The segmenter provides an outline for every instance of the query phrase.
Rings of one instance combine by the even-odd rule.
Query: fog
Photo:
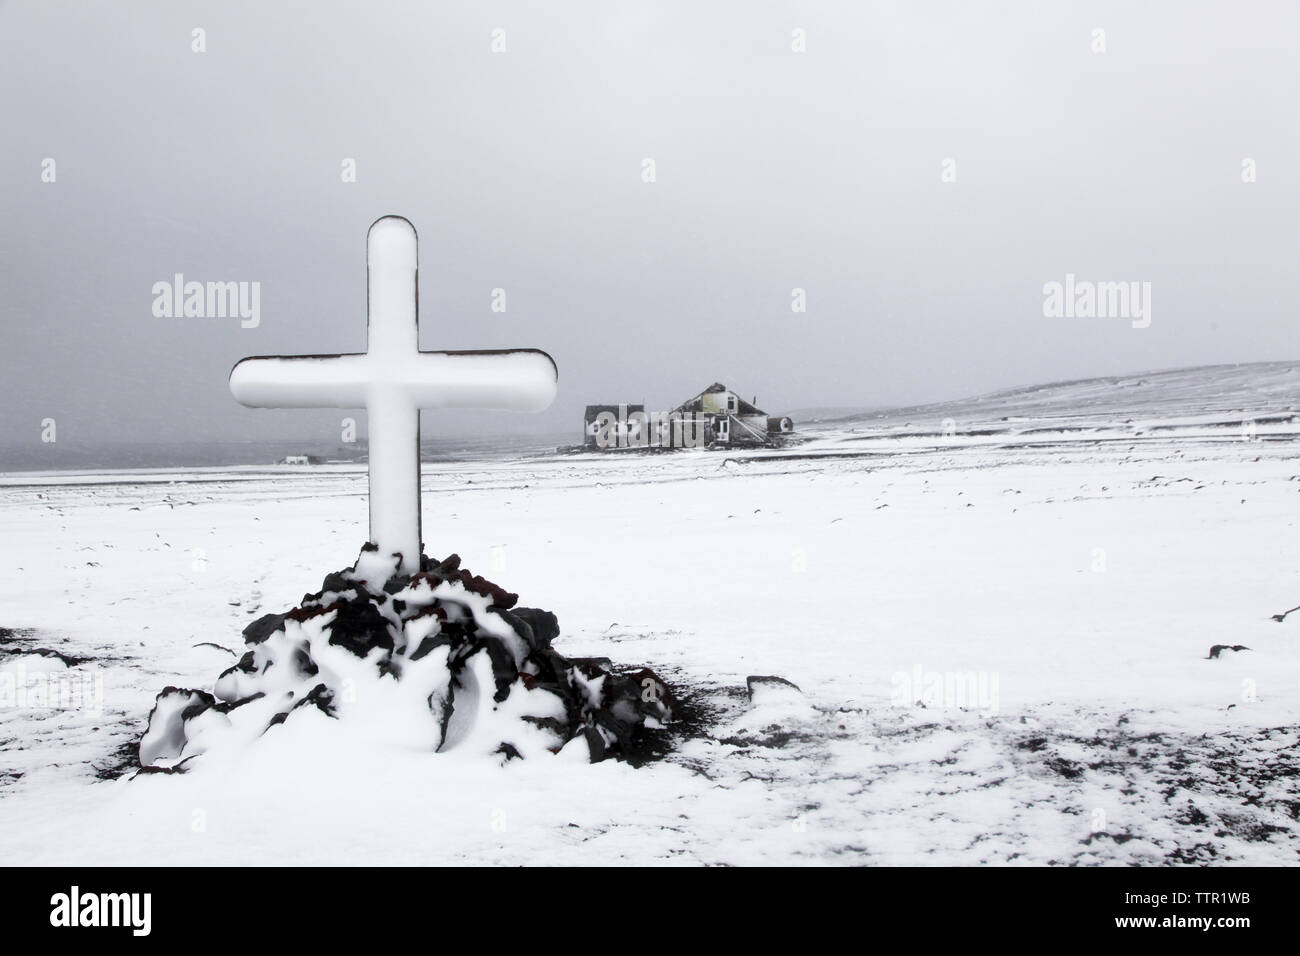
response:
[[[230,396],[225,379],[241,356],[364,351],[366,338],[365,230],[380,215],[403,214],[419,229],[421,345],[426,349],[541,347],[560,367],[559,398],[545,414],[426,413],[425,434],[574,429],[587,403],[630,401],[665,409],[722,380],[775,415],[804,407],[908,405],[1022,384],[1199,364],[1297,358],[1300,206],[1300,16],[1294,3],[692,3],[9,3],[0,5],[0,244],[0,443],[39,442],[43,419],[55,419],[60,441],[220,440],[338,435],[341,412],[243,409]],[[154,315],[154,284],[188,280],[260,283],[260,321]],[[1044,284],[1080,281],[1149,283],[1147,326],[1120,317],[1044,315]]]

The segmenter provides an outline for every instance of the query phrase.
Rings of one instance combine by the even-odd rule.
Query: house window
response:
[[[737,410],[737,397],[730,393],[727,397],[727,411],[734,414]]]

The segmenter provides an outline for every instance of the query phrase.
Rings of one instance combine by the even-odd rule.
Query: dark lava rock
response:
[[[436,562],[423,556],[416,575],[393,573],[401,561],[367,545],[354,568],[327,574],[318,593],[306,595],[300,605],[283,613],[263,615],[242,630],[247,649],[240,661],[220,674],[212,694],[169,686],[159,695],[139,745],[140,765],[153,770],[179,766],[201,754],[202,745],[189,746],[201,732],[219,737],[230,722],[256,720],[255,731],[263,732],[311,709],[329,718],[346,717],[346,689],[335,670],[313,657],[312,646],[341,648],[373,668],[381,691],[389,677],[400,682],[409,668],[431,687],[428,702],[434,724],[442,730],[440,749],[458,744],[448,737],[458,707],[466,710],[459,723],[475,723],[488,695],[490,711],[516,693],[542,706],[546,716],[530,716],[527,708],[509,710],[524,717],[495,719],[491,725],[503,735],[494,751],[507,760],[560,749],[579,738],[590,759],[621,758],[637,764],[668,749],[664,738],[681,705],[668,684],[649,669],[621,670],[607,658],[567,659],[552,647],[560,632],[556,615],[543,609],[517,606],[518,596],[462,567],[458,554]],[[478,682],[470,668],[477,659],[490,664],[491,685],[474,690]],[[754,681],[786,682],[778,678],[749,678]]]
[[[286,615],[282,614],[269,613],[260,617],[245,627],[242,632],[245,642],[249,644],[256,644],[266,640],[269,636],[282,628]]]

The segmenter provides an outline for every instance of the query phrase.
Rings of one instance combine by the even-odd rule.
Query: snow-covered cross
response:
[[[557,368],[548,354],[539,350],[420,352],[418,343],[417,234],[409,220],[387,215],[371,225],[367,238],[368,314],[368,350],[363,354],[244,358],[230,372],[229,386],[236,400],[251,407],[306,407],[365,408],[368,414],[370,539],[384,553],[401,553],[401,571],[417,572],[422,548],[419,455],[420,409],[459,408],[540,411],[549,406],[556,394]]]

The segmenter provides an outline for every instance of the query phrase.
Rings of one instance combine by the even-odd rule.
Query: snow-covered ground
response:
[[[1300,611],[1280,624],[1269,617],[1300,602],[1300,363],[1269,363],[1053,386],[799,427],[805,442],[777,451],[577,455],[424,467],[425,550],[461,554],[466,566],[559,616],[561,653],[653,667],[693,704],[676,753],[646,767],[437,754],[343,729],[326,736],[287,724],[266,734],[237,761],[178,775],[119,775],[157,692],[167,684],[209,688],[256,615],[291,608],[329,572],[351,564],[366,533],[365,472],[354,466],[0,475],[0,628],[0,670],[46,686],[102,687],[102,709],[0,705],[0,858],[9,863],[869,863],[873,864],[1295,862],[1300,851]],[[776,675],[798,684],[802,695],[769,686],[749,700],[748,675]],[[1248,646],[1206,659],[1215,644]]]

